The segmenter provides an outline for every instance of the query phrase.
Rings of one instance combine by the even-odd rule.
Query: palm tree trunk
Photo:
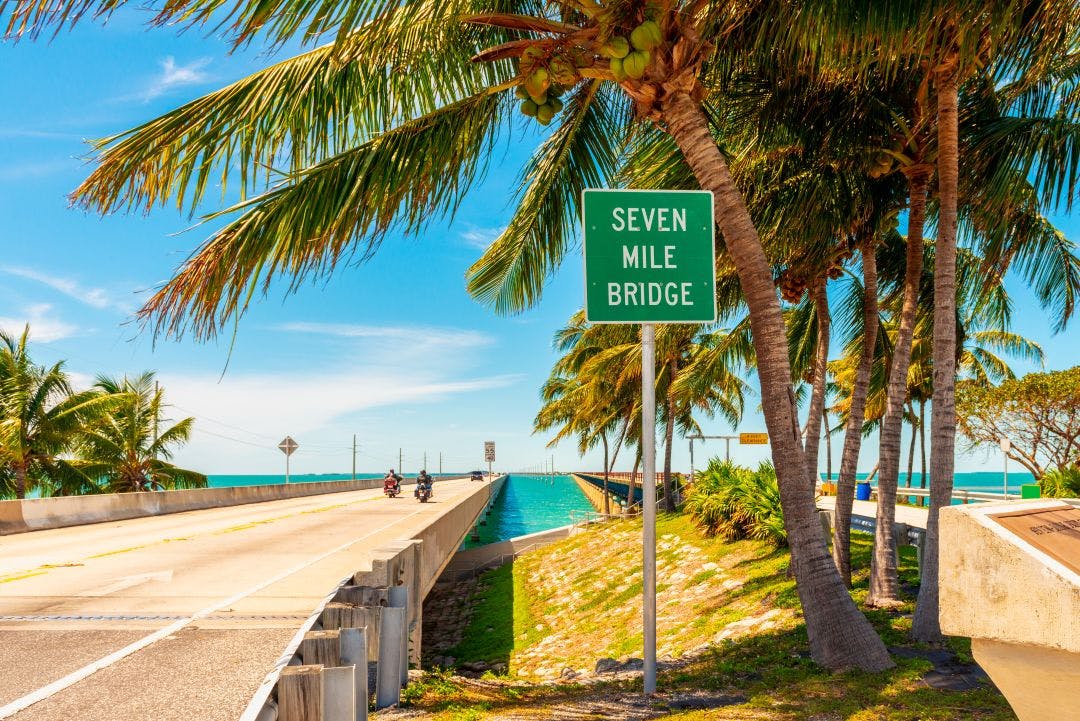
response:
[[[818,477],[818,461],[821,438],[822,415],[824,410],[830,335],[830,316],[826,292],[826,282],[824,278],[811,290],[815,309],[817,332],[814,364],[812,372],[812,391],[807,423],[805,442],[806,465],[809,471],[809,481],[811,489],[815,490]]]
[[[678,364],[676,360],[672,360],[669,366],[670,375],[668,385],[666,404],[665,452],[663,475],[664,509],[668,512],[675,512],[675,503],[672,483],[671,470],[672,451],[675,421],[676,404],[672,388],[678,369]]]
[[[604,454],[603,496],[603,511],[605,515],[610,515],[609,492],[608,483],[609,485],[609,447],[606,433],[601,435],[603,444]]]
[[[25,463],[20,463],[15,466],[15,484],[16,498],[21,500],[26,498],[27,482],[27,468]]]
[[[906,487],[910,488],[912,485],[914,466],[914,462],[918,429],[914,414],[914,403],[909,400],[908,407],[908,415],[911,420],[911,437],[909,447],[906,482]]]
[[[938,551],[939,511],[951,502],[955,456],[956,296],[956,257],[958,162],[958,82],[954,57],[937,73],[938,113],[938,182],[940,205],[934,272],[934,314],[932,352],[933,364],[933,388],[931,414],[930,464],[931,468],[930,501],[918,600],[911,636],[923,642],[936,643],[942,639],[939,622]]]
[[[873,368],[879,323],[878,312],[877,270],[873,237],[867,239],[862,248],[862,259],[864,288],[863,315],[863,347],[851,394],[848,419],[846,423],[839,478],[837,484],[837,496],[835,514],[833,552],[835,563],[846,586],[851,586],[850,543],[850,525],[856,480],[856,473],[862,438],[868,389]]]
[[[717,220],[729,255],[735,265],[747,303],[755,347],[762,404],[780,491],[785,526],[791,549],[791,562],[807,627],[811,656],[817,663],[830,668],[857,668],[874,672],[894,666],[883,643],[850,596],[832,562],[818,517],[805,457],[799,439],[798,416],[791,379],[786,330],[770,266],[743,199],[730,174],[726,160],[716,144],[699,104],[683,91],[675,91],[663,101],[662,119],[703,189],[713,192]]]
[[[904,404],[907,396],[907,381],[923,263],[923,231],[929,169],[926,165],[915,165],[907,171],[910,197],[909,222],[903,295],[898,331],[889,368],[886,407],[879,435],[879,473],[874,551],[872,556],[870,585],[867,604],[879,606],[889,606],[899,602],[899,587],[894,536],[895,504],[898,481]]]

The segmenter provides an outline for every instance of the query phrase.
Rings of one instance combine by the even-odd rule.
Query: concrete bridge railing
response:
[[[372,489],[382,487],[382,478],[352,480],[164,491],[150,491],[114,494],[103,494],[0,501],[0,536],[42,530],[201,510],[333,493]],[[415,479],[406,479],[405,484],[415,483]]]
[[[500,495],[506,476],[499,476],[478,486],[477,491],[409,538],[393,541],[371,552],[369,566],[353,573],[328,594],[296,635],[252,699],[240,721],[366,721],[370,691],[374,693],[377,709],[397,704],[401,689],[407,684],[409,663],[420,663],[423,600],[467,536]]]

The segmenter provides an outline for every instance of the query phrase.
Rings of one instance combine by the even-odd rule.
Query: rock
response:
[[[500,662],[498,663],[491,664],[490,669],[493,673],[500,675],[505,675],[508,671],[508,664]]]
[[[465,662],[460,665],[460,668],[464,670],[477,673],[481,673],[490,670],[490,666],[486,663],[482,662]]]
[[[635,658],[630,658],[621,664],[619,670],[624,671],[630,671],[643,670],[644,664],[643,659]]]
[[[619,662],[612,658],[602,658],[597,661],[594,670],[596,674],[613,673],[617,671],[619,667]]]
[[[562,671],[559,678],[567,679],[571,679],[575,678],[579,675],[577,671],[566,666]]]

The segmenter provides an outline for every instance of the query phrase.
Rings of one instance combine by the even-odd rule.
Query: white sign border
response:
[[[713,192],[708,190],[668,189],[600,188],[586,188],[582,190],[581,205],[581,235],[583,272],[584,308],[586,322],[594,324],[623,325],[640,325],[648,323],[663,324],[701,325],[718,322],[718,313],[716,299],[716,241],[715,198]],[[625,192],[644,193],[706,194],[710,196],[709,212],[713,238],[711,245],[713,287],[712,320],[665,320],[655,319],[644,321],[594,320],[589,317],[587,260],[586,243],[585,196],[589,193],[627,193]]]

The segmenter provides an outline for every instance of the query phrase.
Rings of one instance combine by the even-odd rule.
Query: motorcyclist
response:
[[[400,492],[400,485],[401,477],[395,473],[394,469],[392,467],[384,478],[384,491],[392,488],[396,492]]]
[[[432,477],[425,470],[421,470],[417,478],[417,484],[414,493],[415,497],[419,498],[420,492],[423,489],[427,490],[429,497],[433,495],[432,489],[433,481]]]

